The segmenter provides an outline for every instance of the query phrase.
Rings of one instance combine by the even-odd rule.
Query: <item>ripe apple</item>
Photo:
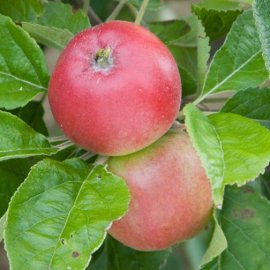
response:
[[[52,112],[63,133],[81,147],[100,154],[113,156],[128,154],[139,150],[151,144],[165,134],[175,120],[181,102],[181,84],[177,66],[169,50],[156,36],[144,28],[129,22],[119,21],[112,21],[83,31],[74,37],[63,51],[59,58],[50,80],[49,87],[49,100]]]
[[[199,159],[186,132],[177,129],[170,131],[164,136],[156,142],[148,147],[136,153],[120,157],[113,157],[109,159],[108,164],[110,170],[124,179],[129,187],[131,198],[128,212],[119,220],[114,222],[108,233],[124,244],[135,249],[146,251],[164,249],[183,240],[190,238],[199,232],[207,222],[212,206],[212,202],[210,182],[207,177]]]

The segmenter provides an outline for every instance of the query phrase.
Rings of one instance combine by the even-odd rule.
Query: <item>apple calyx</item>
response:
[[[100,48],[96,53],[94,57],[94,66],[97,71],[102,71],[100,70],[107,71],[113,64],[112,51],[111,47],[107,46],[106,48]]]

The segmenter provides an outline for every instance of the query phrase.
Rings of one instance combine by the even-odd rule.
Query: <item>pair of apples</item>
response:
[[[175,120],[181,101],[181,84],[177,66],[169,50],[157,37],[144,28],[128,22],[112,21],[83,31],[74,37],[61,54],[51,78],[49,86],[49,100],[54,117],[66,136],[85,149],[104,155],[113,156],[108,159],[108,169],[125,180],[130,190],[131,200],[128,212],[119,220],[114,222],[108,233],[130,247],[141,250],[157,250],[166,248],[180,241],[190,238],[200,231],[207,221],[212,207],[211,190],[206,174],[187,134],[180,128],[169,130]]]

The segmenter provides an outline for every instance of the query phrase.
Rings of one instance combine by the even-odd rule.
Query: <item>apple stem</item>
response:
[[[138,14],[135,20],[135,24],[140,25],[144,15],[149,2],[149,0],[143,0],[143,1]]]
[[[107,17],[106,22],[113,20],[115,20],[124,6],[128,0],[121,0],[116,7],[112,12],[108,18]]]
[[[107,161],[109,158],[108,156],[103,156],[99,155],[96,160],[95,163],[97,166],[99,164],[104,165]]]

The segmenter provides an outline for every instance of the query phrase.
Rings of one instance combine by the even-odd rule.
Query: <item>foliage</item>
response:
[[[204,270],[259,269],[270,269],[269,242],[270,187],[268,166],[270,159],[270,90],[269,86],[270,56],[270,0],[203,0],[190,6],[192,15],[165,21],[158,15],[168,8],[166,1],[150,0],[142,24],[159,37],[170,50],[177,63],[181,76],[183,92],[183,103],[177,120],[187,131],[211,183],[214,204],[213,217],[207,230],[195,238],[167,250],[146,253],[128,248],[110,237],[106,237],[107,230],[113,221],[122,217],[128,209],[130,198],[128,190],[121,178],[111,173],[105,165],[97,165],[95,154],[86,152],[73,144],[64,137],[55,136],[44,119],[44,105],[50,76],[46,62],[46,50],[50,48],[63,49],[72,37],[84,29],[104,21],[113,13],[114,18],[134,21],[142,4],[139,0],[127,0],[119,12],[113,12],[122,1],[100,0],[84,1],[84,6],[78,6],[78,1],[0,0],[0,208],[0,239],[4,241],[11,269],[71,269],[110,270],[122,269],[151,270],[161,269],[168,270],[200,268]],[[223,104],[216,103],[214,107],[209,108],[209,102],[218,98],[221,92]]]

